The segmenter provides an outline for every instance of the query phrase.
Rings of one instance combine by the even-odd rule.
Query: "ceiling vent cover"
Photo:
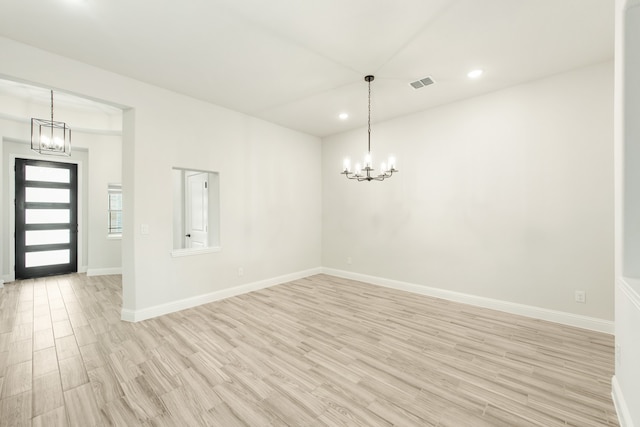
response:
[[[413,82],[408,83],[415,89],[420,89],[420,88],[434,84],[436,82],[431,78],[433,77],[427,76],[429,77],[422,78]]]

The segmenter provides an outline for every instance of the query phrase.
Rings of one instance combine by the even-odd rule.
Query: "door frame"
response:
[[[83,179],[83,164],[82,160],[65,157],[59,157],[51,158],[41,155],[29,154],[9,153],[9,167],[7,172],[9,176],[9,200],[10,204],[9,213],[9,228],[8,230],[10,238],[8,240],[9,246],[8,250],[9,254],[9,276],[7,281],[15,281],[15,267],[16,259],[15,246],[16,242],[15,233],[15,206],[13,202],[15,199],[15,162],[16,158],[22,158],[32,160],[47,160],[62,163],[72,163],[77,165],[77,170],[78,192],[77,196],[78,210],[78,223],[77,246],[78,272],[86,272],[86,261],[83,255],[84,228],[83,191],[84,184]]]
[[[77,164],[45,159],[34,160],[22,158],[16,158],[15,176],[16,182],[15,216],[16,260],[15,269],[16,279],[26,279],[67,274],[77,272],[78,259],[77,254],[78,247],[77,242],[78,235]],[[68,221],[60,223],[60,221],[37,221],[31,224],[27,221],[29,209],[61,209],[68,211]],[[28,244],[28,236],[31,230],[68,230],[68,241]],[[45,177],[29,180],[28,175],[28,167],[41,167],[53,170],[62,170],[68,172],[68,181],[49,180]],[[29,267],[27,262],[29,254],[49,253],[63,250],[69,253],[67,262],[54,262],[50,259],[43,259],[44,262]],[[50,200],[38,196],[35,200],[29,200],[29,188],[48,190],[62,189],[68,193],[68,201]],[[20,159],[20,169],[16,166]],[[20,266],[20,274],[18,274],[18,262]]]

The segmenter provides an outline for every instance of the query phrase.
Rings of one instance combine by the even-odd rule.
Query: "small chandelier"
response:
[[[67,156],[71,156],[71,129],[63,122],[58,122],[54,121],[53,89],[51,92],[51,120],[31,118],[31,149],[41,154]]]
[[[374,75],[368,75],[363,78],[368,84],[368,149],[364,161],[364,167],[357,163],[353,172],[351,170],[350,165],[350,161],[347,157],[344,161],[344,166],[342,173],[349,179],[360,181],[382,181],[392,176],[394,172],[399,172],[395,167],[396,165],[394,157],[390,157],[388,161],[388,167],[383,162],[380,167],[380,174],[377,175],[373,174],[375,168],[372,168],[371,145],[371,83],[374,79]]]

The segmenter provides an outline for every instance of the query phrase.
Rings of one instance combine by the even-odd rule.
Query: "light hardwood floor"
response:
[[[120,321],[121,276],[88,277],[78,274],[9,283],[0,292],[0,426],[112,425],[133,426],[282,426],[603,426],[618,425],[610,395],[614,344],[612,336],[393,290],[324,275],[315,276],[134,324]]]

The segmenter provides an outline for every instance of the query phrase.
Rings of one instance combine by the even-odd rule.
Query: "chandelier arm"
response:
[[[356,174],[345,171],[345,172],[341,173],[345,175],[347,179],[359,179],[359,176]]]

